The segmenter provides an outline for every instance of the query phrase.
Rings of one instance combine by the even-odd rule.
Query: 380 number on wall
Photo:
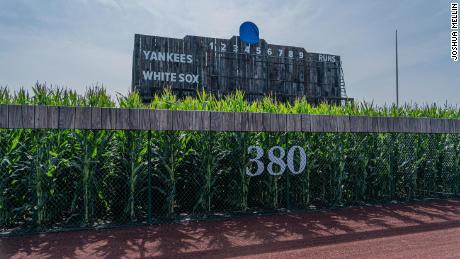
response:
[[[307,163],[307,159],[305,151],[302,147],[298,146],[293,146],[288,150],[286,160],[285,158],[286,154],[285,149],[279,146],[275,146],[270,148],[268,152],[268,156],[269,162],[266,168],[269,174],[274,176],[278,176],[282,175],[285,171],[287,167],[292,174],[296,175],[300,174],[305,170]],[[255,171],[248,167],[246,167],[246,175],[251,176],[256,176],[260,175],[264,172],[265,168],[265,164],[262,160],[264,155],[264,150],[259,146],[249,146],[247,151],[250,156],[255,151],[255,157],[249,159],[249,163],[254,163],[256,167]],[[297,151],[299,154],[299,158],[298,165],[294,165],[294,157]],[[278,170],[275,170],[274,165],[277,165]]]

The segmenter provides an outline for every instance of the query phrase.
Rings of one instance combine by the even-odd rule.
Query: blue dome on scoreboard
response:
[[[252,22],[249,21],[242,23],[239,30],[240,34],[240,39],[244,42],[250,44],[257,44],[259,41],[259,31],[258,27]]]

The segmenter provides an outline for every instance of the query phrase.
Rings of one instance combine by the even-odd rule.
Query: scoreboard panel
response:
[[[182,39],[169,38],[136,34],[133,57],[132,90],[139,91],[144,102],[149,102],[154,94],[159,94],[167,87],[180,97],[196,94],[197,89],[203,88],[208,92],[218,95],[226,95],[239,89],[245,92],[246,97],[250,100],[258,99],[266,95],[270,95],[282,101],[290,101],[298,97],[317,98],[341,98],[340,85],[340,56],[307,52],[304,48],[269,44],[263,39],[256,45],[247,44],[241,41],[238,36],[234,36],[230,39],[224,39],[194,36],[187,36]]]

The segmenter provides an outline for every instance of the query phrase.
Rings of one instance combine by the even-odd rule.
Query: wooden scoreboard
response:
[[[269,44],[263,39],[256,45],[245,44],[236,35],[230,39],[223,39],[193,36],[187,36],[182,39],[169,38],[135,34],[132,77],[132,90],[139,91],[144,102],[149,102],[155,94],[159,94],[167,87],[180,97],[192,95],[196,95],[197,89],[203,88],[208,92],[218,95],[225,95],[233,92],[237,89],[244,91],[246,96],[249,100],[258,99],[268,94],[282,101],[291,101],[298,97],[305,97],[309,100],[327,99],[336,100],[344,98],[341,88],[341,63],[340,56],[307,52],[304,48]]]

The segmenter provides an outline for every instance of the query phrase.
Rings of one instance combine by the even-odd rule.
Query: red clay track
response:
[[[90,258],[147,257],[157,256],[164,257],[226,257],[297,258],[301,257],[324,258],[460,258],[460,200],[438,200],[400,205],[390,205],[359,208],[348,208],[325,212],[313,212],[291,215],[261,216],[251,216],[227,220],[215,221],[188,222],[176,224],[93,231],[86,231],[4,238],[0,238],[0,258],[11,257],[15,258],[30,257],[49,258],[64,257]]]

